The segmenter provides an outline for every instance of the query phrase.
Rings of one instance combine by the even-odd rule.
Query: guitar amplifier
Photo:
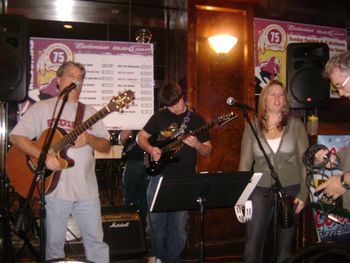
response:
[[[144,233],[144,228],[143,223],[140,217],[138,212],[133,208],[128,206],[123,206],[119,207],[102,207],[102,216],[104,235],[104,241],[109,245],[110,253],[110,257],[113,261],[115,259],[128,258],[133,258],[141,256],[145,253],[146,249]]]

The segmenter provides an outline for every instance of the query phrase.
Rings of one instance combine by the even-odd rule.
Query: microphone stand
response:
[[[68,93],[65,93],[63,97],[63,101],[58,114],[54,121],[54,123],[47,135],[42,149],[38,159],[37,166],[35,170],[33,179],[20,213],[14,230],[18,231],[23,221],[26,210],[28,208],[29,202],[32,198],[35,188],[40,181],[40,229],[40,233],[39,237],[40,243],[40,255],[39,262],[45,262],[46,247],[46,238],[45,233],[46,225],[45,218],[46,220],[45,209],[45,179],[47,170],[45,164],[46,157],[50,148],[54,135],[58,125],[58,121],[59,121],[65,105],[68,99]]]
[[[297,224],[297,219],[292,207],[287,200],[287,194],[285,193],[277,173],[274,168],[269,158],[266,153],[265,149],[264,149],[256,131],[253,126],[248,114],[248,109],[246,107],[242,107],[243,111],[243,115],[250,127],[258,144],[259,148],[263,154],[269,169],[271,175],[275,182],[271,188],[274,192],[274,226],[273,224],[274,232],[274,242],[273,263],[277,262],[277,211],[278,197],[281,201],[284,208],[286,206],[295,224]]]
[[[1,154],[0,161],[0,205],[0,236],[2,239],[3,257],[4,261],[9,262],[13,262],[13,249],[11,240],[10,225],[10,215],[9,192],[9,181],[5,173],[5,157],[7,146],[7,141],[6,139],[8,123],[7,124],[8,116],[8,108],[6,103],[0,102],[0,124],[5,126],[5,132],[0,133],[0,143],[1,145],[0,150]]]

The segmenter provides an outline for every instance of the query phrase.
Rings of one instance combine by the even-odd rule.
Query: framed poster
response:
[[[347,30],[344,28],[338,28],[289,22],[256,18],[254,18],[254,45],[255,81],[255,91],[256,95],[260,94],[262,88],[272,79],[277,79],[286,84],[287,64],[286,58],[287,56],[287,45],[290,43],[307,43],[311,42],[322,43],[326,43],[329,47],[329,56],[331,57],[347,50]],[[331,97],[337,97],[337,95],[331,93]]]
[[[28,94],[28,100],[21,105],[21,114],[25,113],[29,106],[37,101],[55,96],[57,94],[56,83],[56,71],[62,63],[71,60],[82,63],[86,69],[86,75],[80,97],[81,102],[91,105],[99,110],[109,102],[113,97],[126,90],[130,90],[135,92],[135,100],[133,105],[121,112],[113,112],[103,119],[107,128],[112,130],[133,129],[140,129],[148,120],[154,111],[154,85],[153,44],[106,41],[78,40],[37,38],[30,38],[31,58],[31,74],[32,76]]]

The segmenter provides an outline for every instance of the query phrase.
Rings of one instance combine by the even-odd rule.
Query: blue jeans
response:
[[[256,187],[249,199],[252,201],[253,207],[253,211],[252,220],[247,222],[246,227],[246,240],[244,254],[244,263],[263,263],[263,252],[266,235],[274,212],[274,192],[268,188]],[[277,229],[277,263],[286,263],[291,254],[293,240],[295,233],[295,227],[293,226],[289,228],[281,228],[278,224]],[[286,192],[289,196],[295,196],[299,191],[299,186],[292,186],[284,188]]]
[[[186,211],[178,211],[174,212],[155,212],[149,213],[149,227],[152,249],[152,255],[158,258],[164,263],[170,263],[181,262],[179,257],[186,244],[187,236],[186,228],[188,212]],[[157,177],[152,177],[148,186],[147,194],[149,205],[150,207],[160,176],[161,175],[155,176]]]
[[[124,203],[129,205],[133,204],[137,210],[139,210],[142,218],[145,219],[147,212],[147,192],[148,176],[145,170],[144,164],[143,160],[127,160],[125,168],[123,174],[122,181],[123,185],[122,190]]]
[[[46,246],[46,260],[59,259],[63,259],[65,256],[64,252],[65,236],[66,236],[68,219],[70,214],[74,217],[79,227],[82,237],[86,259],[93,262],[104,263],[109,263],[109,248],[107,244],[103,242],[103,232],[101,214],[100,202],[99,198],[77,201],[69,201],[47,196],[45,197],[46,205],[46,231],[47,235]]]

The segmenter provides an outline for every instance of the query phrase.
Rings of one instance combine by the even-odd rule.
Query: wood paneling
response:
[[[211,139],[214,149],[212,156],[208,158],[199,158],[198,170],[214,172],[221,171],[234,173],[238,168],[241,138],[244,125],[244,119],[240,111],[227,105],[226,100],[229,96],[252,105],[254,100],[253,51],[253,11],[249,4],[236,3],[232,1],[189,1],[188,12],[188,58],[187,62],[188,94],[188,103],[205,118],[209,120],[227,112],[235,111],[240,117],[221,127],[211,129]],[[233,208],[234,203],[231,208],[207,210],[205,218],[205,242],[208,247],[218,244],[239,242],[244,235],[244,226],[236,220]],[[223,32],[230,33],[238,38],[238,42],[227,55],[215,54],[207,40],[209,36]],[[191,213],[189,242],[190,248],[199,244],[199,220],[198,213]]]

